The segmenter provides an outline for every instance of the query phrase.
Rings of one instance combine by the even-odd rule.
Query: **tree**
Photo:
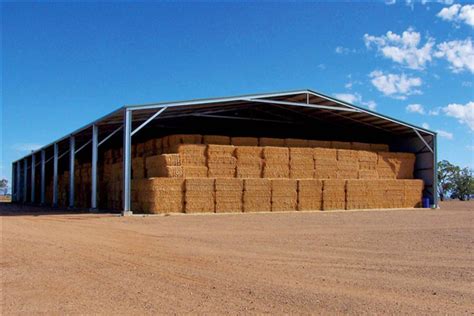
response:
[[[8,186],[8,180],[4,179],[1,179],[0,182],[0,192],[4,191],[2,192],[5,194],[6,194]]]
[[[437,171],[438,177],[438,191],[441,202],[444,200],[448,192],[454,189],[454,180],[457,173],[459,173],[460,168],[452,164],[446,160],[438,162],[437,166],[438,172]]]
[[[473,171],[468,168],[458,169],[454,177],[452,193],[452,198],[457,198],[462,201],[469,200],[474,193],[474,182]]]

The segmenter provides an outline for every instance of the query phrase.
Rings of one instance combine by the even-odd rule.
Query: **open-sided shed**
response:
[[[74,161],[80,155],[91,162],[91,209],[97,209],[97,182],[99,151],[103,148],[123,148],[123,215],[132,213],[130,196],[131,192],[131,142],[180,133],[213,134],[218,135],[296,138],[389,144],[391,151],[410,152],[416,155],[414,176],[425,182],[424,197],[430,198],[432,204],[437,206],[436,181],[436,133],[333,98],[310,90],[293,91],[187,101],[155,103],[139,105],[127,105],[45,146],[14,162],[12,166],[12,190],[14,202],[45,204],[45,184],[48,178],[53,180],[53,191],[52,206],[58,206],[58,168],[66,168],[70,171],[69,186],[69,207],[74,208]]]

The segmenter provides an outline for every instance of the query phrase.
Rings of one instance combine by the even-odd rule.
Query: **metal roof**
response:
[[[395,135],[402,135],[416,131],[422,135],[436,135],[435,132],[389,117],[311,90],[301,90],[271,93],[242,95],[230,97],[202,99],[133,105],[126,105],[76,130],[53,142],[38,149],[13,162],[21,160],[50,147],[57,143],[65,143],[69,137],[73,135],[79,138],[89,139],[91,135],[91,127],[95,124],[99,126],[102,133],[111,133],[123,124],[124,110],[133,110],[133,122],[143,122],[147,120],[160,109],[167,108],[156,120],[177,119],[185,117],[200,117],[219,118],[225,115],[229,118],[248,120],[256,120],[271,117],[274,122],[289,123],[294,123],[303,117],[314,119],[342,126],[347,125],[372,129]],[[238,115],[244,112],[253,116],[244,118]]]

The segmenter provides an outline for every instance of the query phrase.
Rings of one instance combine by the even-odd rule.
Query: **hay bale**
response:
[[[378,153],[378,160],[377,169],[380,178],[391,177],[399,179],[412,179],[414,170],[415,160],[415,155],[410,153],[379,152]]]
[[[366,170],[360,169],[358,172],[358,179],[378,179],[379,177],[377,170]]]
[[[332,179],[328,180],[323,180],[323,210],[327,210],[340,209],[342,210],[346,208],[345,201],[345,194],[346,180],[335,180]]]
[[[258,146],[259,143],[258,138],[254,137],[232,137],[230,141],[231,144],[235,146]]]
[[[314,179],[337,179],[337,149],[321,148],[313,148],[314,168]]]
[[[184,166],[181,166],[184,178],[206,178],[208,175],[208,168],[209,167],[205,166],[204,166],[182,165]]]
[[[298,210],[302,211],[305,210],[322,210],[322,197],[323,181],[314,179],[303,179],[298,181]]]
[[[311,148],[296,148],[292,147],[290,150],[290,178],[295,179],[309,178],[307,179],[313,178],[314,174],[314,170],[313,149]]]
[[[135,179],[140,179],[145,178],[145,159],[142,157],[132,158],[132,178]]]
[[[286,146],[285,143],[285,139],[273,138],[264,137],[260,137],[259,140],[259,145],[263,147],[264,146],[278,147],[282,147]]]
[[[235,174],[237,178],[261,178],[262,176],[262,167],[257,166],[253,166],[237,165],[236,170],[236,174]]]
[[[401,180],[404,186],[404,190],[403,207],[407,207],[412,208],[417,207],[421,207],[421,203],[423,194],[424,184],[423,180],[417,179],[412,180]]]
[[[202,212],[215,212],[215,179],[189,178],[185,180],[185,213]]]
[[[179,134],[175,135],[169,135],[166,139],[167,142],[166,147],[172,148],[178,145],[183,144],[201,144],[202,142],[202,135],[194,134]]]
[[[135,183],[137,187],[137,201],[140,206],[139,208],[146,213],[160,213],[179,212],[183,212],[184,200],[184,180],[180,179],[162,178],[151,178],[149,179],[145,179]]]
[[[202,140],[203,144],[207,144],[224,145],[230,145],[230,137],[226,136],[216,135],[204,135]]]
[[[339,149],[351,149],[351,144],[350,142],[332,141],[331,144],[332,148]]]
[[[272,202],[271,211],[297,211],[297,181],[290,179],[272,179],[271,182],[272,191],[271,196],[271,204]]]
[[[303,139],[287,138],[285,140],[285,146],[290,147],[309,147],[309,143],[308,140]]]
[[[243,180],[239,179],[215,179],[215,196],[216,206],[215,208],[216,212],[242,212],[243,204]]]
[[[180,160],[181,165],[186,166],[202,166],[200,167],[206,166],[207,159],[206,156],[206,152],[207,148],[206,145],[194,144],[182,144],[171,147],[169,151],[179,154]]]
[[[369,208],[368,202],[370,198],[367,192],[367,188],[368,180],[347,180],[346,185],[346,209],[365,209]]]
[[[271,211],[271,184],[270,180],[266,179],[244,179],[243,206],[243,212],[254,212]]]

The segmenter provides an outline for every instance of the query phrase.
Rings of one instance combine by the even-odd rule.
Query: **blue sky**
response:
[[[400,1],[355,3],[334,2],[314,3],[120,3],[2,3],[2,54],[1,145],[0,177],[10,178],[12,161],[122,105],[308,88],[352,102],[417,125],[423,125],[439,132],[439,159],[447,159],[459,165],[474,167],[474,8],[472,4],[445,0],[420,2]]]

